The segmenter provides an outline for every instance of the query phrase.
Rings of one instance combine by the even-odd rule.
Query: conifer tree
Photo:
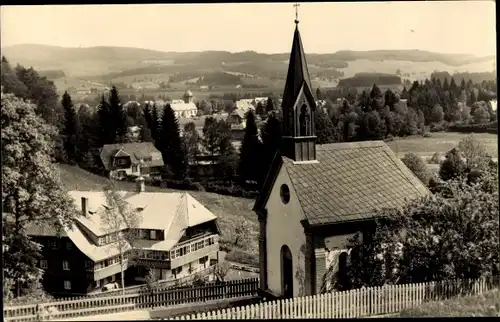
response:
[[[335,129],[333,124],[331,120],[326,113],[321,110],[317,110],[315,114],[315,127],[317,140],[316,141],[317,144],[326,144],[335,142]]]
[[[66,90],[62,97],[61,103],[63,107],[65,116],[63,133],[64,137],[64,147],[70,163],[75,163],[77,160],[77,140],[79,136],[80,132],[80,128],[78,120],[72,101],[71,97]]]
[[[127,122],[126,115],[123,108],[118,92],[115,86],[113,86],[110,92],[109,97],[109,101],[111,120],[112,127],[114,135],[114,143],[121,143],[125,142],[125,136],[127,132]]]
[[[110,107],[107,101],[105,99],[103,94],[100,103],[98,107],[97,112],[99,123],[98,129],[99,145],[101,147],[106,144],[114,144],[114,135],[112,123],[112,116],[110,111]]]
[[[268,97],[266,108],[266,110],[268,113],[275,110],[273,101],[271,97]]]
[[[159,144],[160,136],[160,130],[161,124],[158,111],[156,104],[153,104],[153,106],[151,112],[151,134],[156,146],[158,147],[157,144]]]
[[[167,104],[163,111],[161,123],[161,130],[159,136],[159,149],[162,154],[165,165],[168,165],[174,177],[179,180],[186,178],[187,174],[187,161],[180,135],[180,130],[178,121],[173,110],[169,104]]]
[[[253,112],[249,111],[246,116],[245,134],[243,140],[240,150],[240,156],[238,168],[238,174],[242,183],[249,181],[259,181],[259,164],[262,160],[259,158],[260,146],[260,142],[258,136],[258,132]]]
[[[263,154],[262,161],[263,159],[263,164],[261,176],[261,183],[262,185],[269,170],[269,167],[273,159],[276,154],[282,147],[282,131],[281,124],[275,115],[271,115],[268,119],[261,133],[262,144]]]

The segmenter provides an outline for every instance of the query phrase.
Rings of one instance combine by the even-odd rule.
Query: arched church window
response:
[[[307,136],[311,135],[310,130],[310,118],[308,106],[304,103],[301,108],[300,119],[299,117],[300,124],[300,128],[299,135],[302,136]]]

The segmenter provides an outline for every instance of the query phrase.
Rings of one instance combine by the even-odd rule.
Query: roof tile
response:
[[[306,217],[311,224],[329,223],[357,219],[364,219],[372,217],[376,211],[384,208],[401,206],[409,200],[427,195],[429,191],[394,154],[383,141],[371,141],[369,142],[341,143],[317,146],[317,158],[320,163],[302,163],[283,157],[284,164],[290,176],[291,181],[296,191]]]

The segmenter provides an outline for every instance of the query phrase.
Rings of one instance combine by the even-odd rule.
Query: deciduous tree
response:
[[[4,261],[4,277],[9,278],[16,282],[17,295],[21,295],[21,289],[31,283],[39,280],[40,273],[35,264],[40,254],[40,248],[26,234],[26,225],[34,225],[47,223],[59,228],[72,222],[75,211],[73,202],[62,187],[57,171],[52,162],[52,156],[54,147],[53,140],[56,130],[35,113],[36,106],[26,102],[10,94],[1,93],[2,117],[1,125],[2,153],[2,193]]]

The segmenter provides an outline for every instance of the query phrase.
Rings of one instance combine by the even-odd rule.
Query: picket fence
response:
[[[151,309],[189,303],[196,303],[217,300],[255,296],[257,296],[259,282],[258,278],[247,279],[222,282],[212,282],[200,287],[195,287],[154,289],[149,292],[134,293],[122,295],[84,298],[82,297],[70,300],[65,299],[36,304],[8,307],[4,307],[4,322],[17,322],[61,319],[94,315],[116,313],[141,309]]]
[[[336,292],[311,296],[267,302],[240,307],[235,307],[226,309],[171,318],[168,320],[200,320],[223,319],[281,319],[304,318],[352,318],[390,314],[394,314],[427,301],[438,300],[461,295],[471,295],[480,294],[499,285],[485,279],[478,280],[457,280],[438,282],[398,285],[388,285],[380,287],[358,289],[341,292]]]

